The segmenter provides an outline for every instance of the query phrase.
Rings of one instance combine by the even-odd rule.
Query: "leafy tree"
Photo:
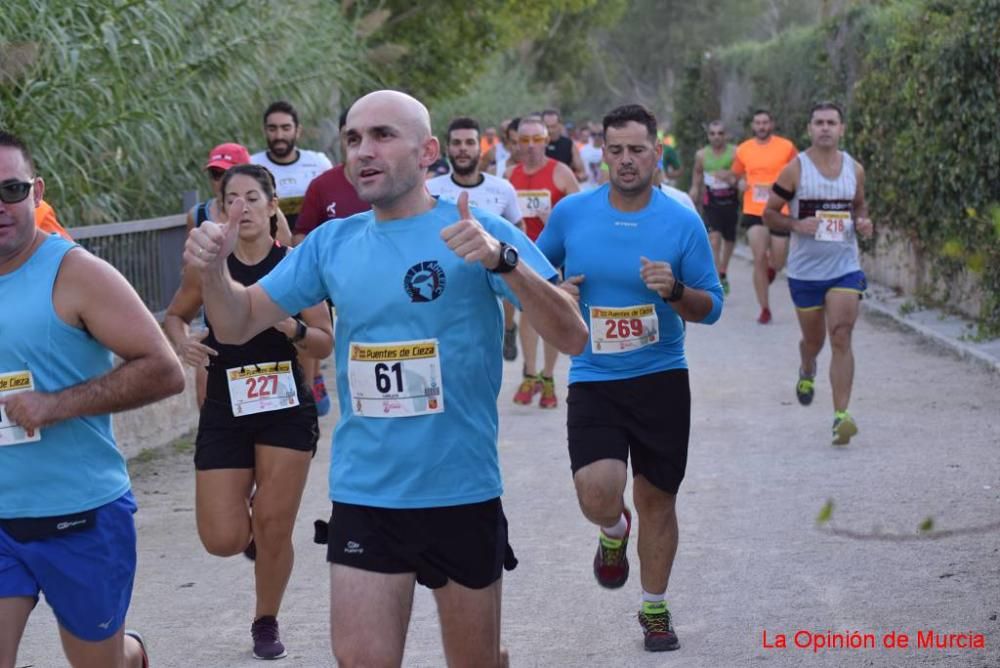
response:
[[[284,96],[293,101],[310,121],[327,114],[326,104],[336,86],[352,83],[362,76],[348,20],[322,0],[293,0],[281,4],[258,0],[90,0],[84,4],[69,0],[24,0],[6,6],[0,33],[0,126],[25,138],[33,148],[48,194],[63,221],[71,226],[150,216],[177,211],[182,191],[204,183],[199,169],[209,148],[225,140],[258,147],[262,141],[260,112],[268,102]]]

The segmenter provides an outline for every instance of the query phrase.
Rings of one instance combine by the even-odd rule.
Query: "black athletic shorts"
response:
[[[744,228],[749,229],[754,226],[759,225],[764,225],[763,221],[761,216],[749,215],[744,213],[742,216],[742,220],[741,224]],[[782,237],[789,237],[791,232],[785,231],[780,231],[770,230],[770,232],[773,236]]]
[[[315,453],[319,436],[318,416],[315,403],[310,390],[308,396],[303,400],[304,389],[299,387],[300,403],[297,407],[238,417],[233,416],[231,404],[207,397],[201,411],[195,449],[195,466],[197,470],[236,468],[255,468],[255,445],[259,444]]]
[[[333,502],[327,545],[327,558],[329,562],[374,572],[390,574],[415,573],[417,582],[432,589],[444,587],[450,579],[465,587],[476,589],[488,587],[501,577],[502,570],[513,570],[518,563],[508,542],[508,528],[500,498],[478,503],[422,509],[401,509],[381,508]]]
[[[657,488],[675,495],[685,474],[690,430],[690,393],[688,371],[683,369],[665,371],[623,380],[574,382],[569,386],[567,400],[568,443],[572,470],[574,474],[582,467],[602,459],[617,459],[626,463],[631,455],[633,476],[642,475]]]
[[[734,243],[736,236],[736,228],[739,215],[739,211],[737,206],[728,206],[720,207],[709,205],[703,207],[706,224],[710,231],[715,232],[719,232],[724,240]]]

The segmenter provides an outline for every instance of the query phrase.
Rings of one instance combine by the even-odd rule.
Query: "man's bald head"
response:
[[[421,212],[430,200],[423,185],[427,167],[439,158],[439,143],[431,134],[430,117],[425,106],[413,97],[397,91],[382,90],[367,94],[355,102],[350,109],[344,131],[346,150],[346,174],[363,200],[372,204],[377,216],[406,217]]]
[[[352,105],[347,118],[347,126],[350,127],[365,118],[364,124],[370,124],[372,119],[377,119],[377,124],[395,125],[409,134],[413,132],[413,138],[421,142],[431,137],[430,115],[425,105],[415,98],[399,91],[389,90],[379,90],[365,95]]]

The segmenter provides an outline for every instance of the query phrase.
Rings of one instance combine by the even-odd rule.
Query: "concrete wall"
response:
[[[908,234],[882,225],[879,230],[875,251],[861,255],[862,266],[869,280],[893,289],[900,295],[910,297],[939,297],[946,294],[945,287],[934,275],[932,263],[927,260],[919,244]],[[956,312],[973,319],[978,318],[981,308],[981,289],[976,275],[964,270],[949,286],[948,294],[953,295],[948,306]]]
[[[197,426],[199,414],[196,406],[193,376],[193,370],[185,365],[186,381],[184,392],[159,402],[138,409],[117,414],[113,418],[114,433],[120,449],[126,458],[134,457],[144,449],[160,447],[194,430]]]

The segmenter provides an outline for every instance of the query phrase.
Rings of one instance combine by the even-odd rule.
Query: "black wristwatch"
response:
[[[510,272],[517,266],[519,259],[519,254],[517,248],[512,245],[500,241],[500,256],[498,265],[489,271],[501,274]]]
[[[298,343],[304,339],[307,333],[307,326],[301,319],[297,317],[293,319],[296,321],[296,329],[295,334],[288,339],[294,344]]]
[[[664,300],[669,303],[680,301],[684,295],[685,285],[679,280],[675,279],[671,292]]]

